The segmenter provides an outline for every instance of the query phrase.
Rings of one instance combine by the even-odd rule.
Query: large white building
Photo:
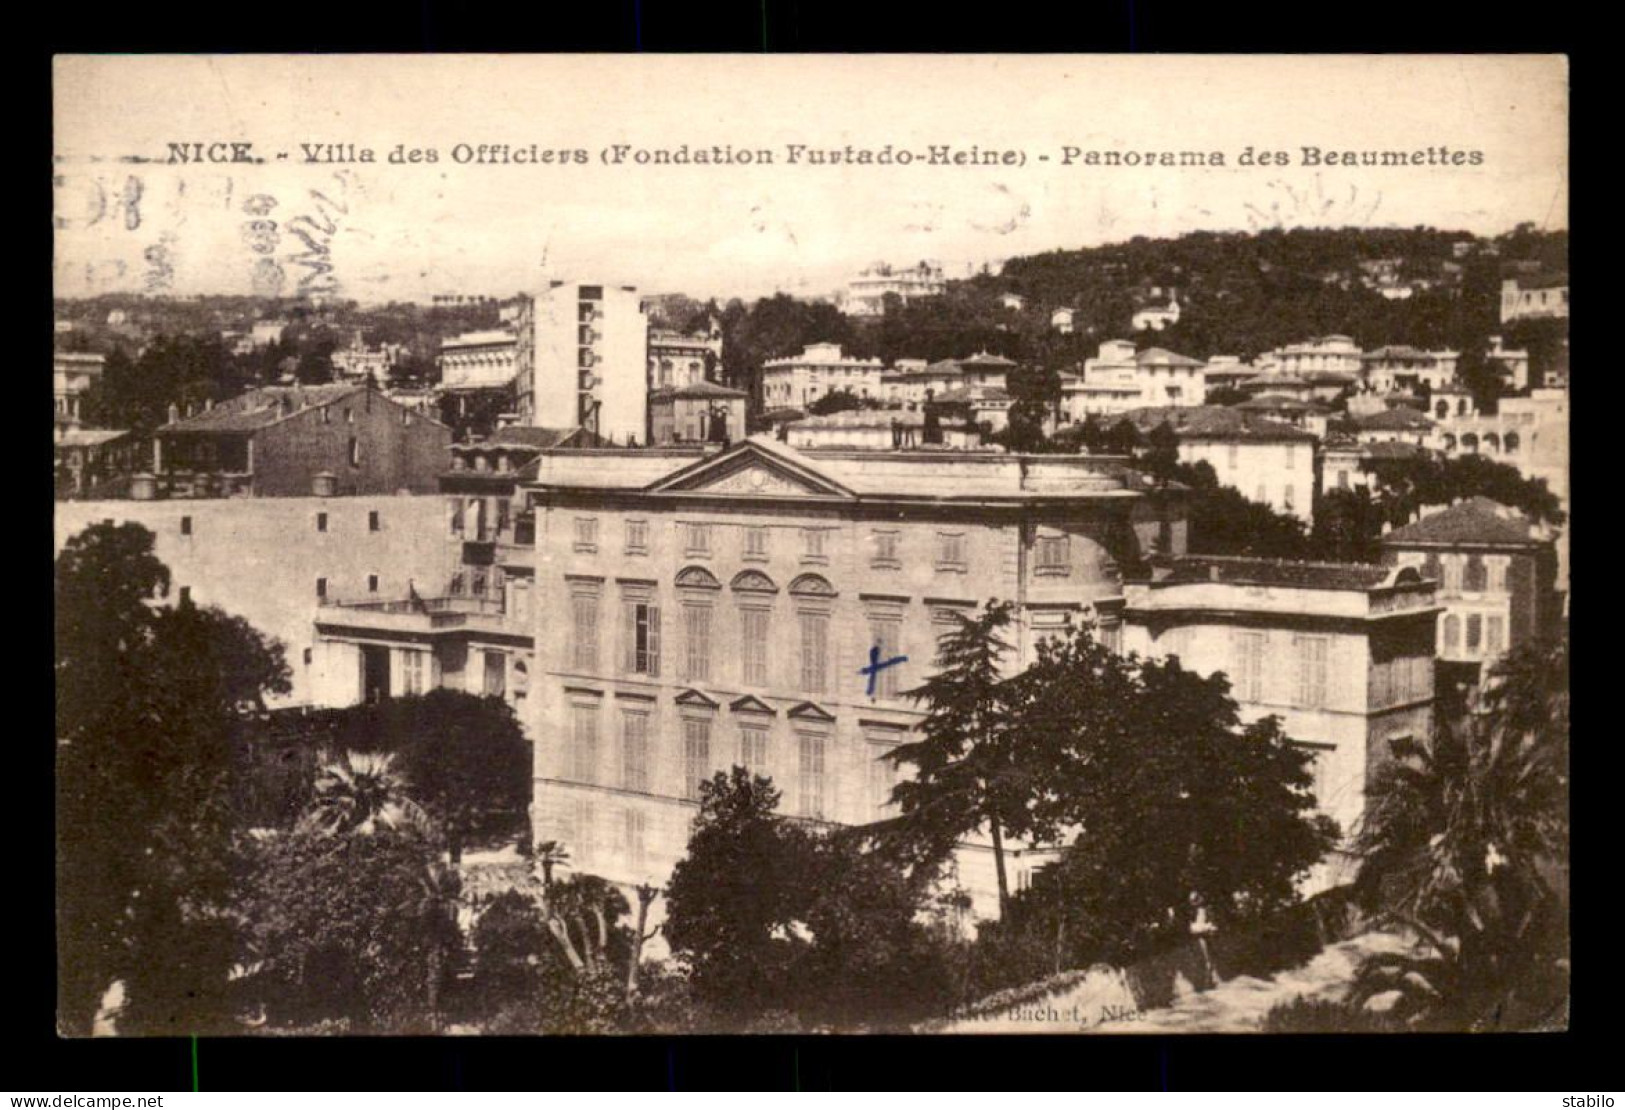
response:
[[[947,289],[943,269],[939,264],[923,261],[913,267],[895,267],[883,262],[874,263],[847,282],[842,311],[854,316],[879,316],[884,314],[886,297],[893,294],[906,303],[910,300],[942,294]]]
[[[1567,318],[1569,314],[1569,281],[1566,273],[1519,278],[1507,278],[1502,284],[1500,318],[1503,323],[1523,319]]]
[[[767,360],[763,365],[762,378],[763,405],[767,408],[805,408],[831,392],[846,391],[860,398],[880,399],[882,392],[882,362],[878,359],[861,359],[845,355],[839,343],[819,343],[806,346],[800,355]]]
[[[647,429],[648,322],[635,287],[553,281],[547,290],[522,298],[514,327],[519,423],[542,426],[580,426],[616,444],[643,443]]]
[[[1157,406],[1203,406],[1206,396],[1205,363],[1158,347],[1136,352],[1133,342],[1122,340],[1102,342],[1096,357],[1085,361],[1081,375],[1062,373],[1061,422],[1081,421],[1090,415],[1119,415],[1137,408]]]

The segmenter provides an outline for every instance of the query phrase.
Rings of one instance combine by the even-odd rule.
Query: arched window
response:
[[[1459,616],[1451,614],[1444,617],[1443,628],[1444,650],[1448,653],[1453,653],[1459,651],[1461,639],[1461,622]]]
[[[1436,414],[1441,420],[1449,415],[1449,406],[1447,401],[1440,400],[1435,407]]]
[[[675,579],[675,585],[680,588],[721,590],[721,582],[703,567],[691,566],[685,568],[678,573]]]
[[[804,574],[792,581],[789,587],[789,592],[794,596],[832,598],[837,596],[837,592],[831,584],[822,576],[815,574]]]
[[[1492,452],[1499,452],[1501,447],[1499,436],[1495,433],[1492,432],[1484,434],[1483,443],[1486,449]]]
[[[1465,398],[1458,400],[1457,411],[1457,415],[1466,415],[1468,411],[1468,402]]]
[[[1457,445],[1457,440],[1455,435],[1450,433],[1443,434],[1443,443],[1445,451],[1450,451],[1455,449]]]
[[[1513,454],[1517,453],[1520,447],[1520,438],[1517,432],[1509,432],[1505,434],[1504,443],[1504,451],[1508,454]]]
[[[1477,435],[1473,433],[1466,433],[1461,440],[1461,446],[1464,451],[1471,454],[1477,454],[1479,444]]]
[[[769,594],[778,593],[778,588],[771,578],[759,571],[751,570],[745,570],[736,575],[730,584],[731,588],[736,591]]]

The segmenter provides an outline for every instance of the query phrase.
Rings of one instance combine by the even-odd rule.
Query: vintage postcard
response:
[[[62,1036],[803,1032],[1046,1033],[1540,1031],[1568,1026],[1568,67],[1560,56],[61,55],[54,61],[54,361],[58,1016]]]

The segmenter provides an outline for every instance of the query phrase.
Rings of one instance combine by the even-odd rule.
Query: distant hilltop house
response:
[[[1008,292],[1000,295],[999,300],[1001,307],[1013,311],[1021,311],[1025,308],[1027,303],[1026,298],[1016,293]]]
[[[1366,352],[1361,357],[1363,382],[1373,391],[1384,393],[1400,390],[1413,391],[1424,385],[1430,389],[1440,388],[1454,382],[1461,352],[1450,350],[1425,351],[1406,345],[1390,345]]]
[[[375,348],[367,346],[358,334],[349,346],[336,349],[330,355],[335,377],[341,380],[360,381],[370,376],[381,384],[386,380],[393,369],[405,356],[405,348],[402,344],[386,343]]]
[[[720,384],[724,377],[723,358],[723,340],[720,325],[714,318],[706,330],[690,333],[667,329],[651,328],[648,337],[648,385],[651,390],[663,388],[681,388],[707,382]]]
[[[1568,318],[1569,314],[1569,282],[1567,273],[1548,274],[1506,278],[1502,283],[1500,319],[1503,323],[1524,319]]]
[[[1075,330],[1076,318],[1076,310],[1068,307],[1061,307],[1052,311],[1050,318],[1050,324],[1052,329],[1061,334],[1071,334]]]
[[[472,294],[445,293],[432,295],[431,306],[448,308],[457,307],[475,307],[500,303],[496,296]]]
[[[1101,343],[1096,357],[1085,361],[1081,374],[1062,373],[1061,423],[1080,421],[1091,415],[1102,416],[1120,414],[1132,409],[1149,406],[1200,406],[1206,401],[1205,363],[1158,347],[1136,352],[1131,341],[1114,340]]]
[[[262,387],[184,417],[172,406],[170,421],[155,432],[154,475],[134,477],[131,496],[222,496],[297,497],[322,491],[342,495],[429,492],[436,489],[451,440],[450,428],[398,404],[368,384]]]
[[[844,297],[843,312],[856,316],[879,316],[884,314],[886,295],[897,295],[904,303],[917,298],[941,295],[947,288],[941,264],[923,261],[911,268],[895,268],[883,262],[873,264],[848,281]]]
[[[1135,298],[1135,310],[1131,318],[1131,328],[1136,331],[1151,330],[1159,331],[1178,323],[1182,312],[1176,290],[1153,286],[1141,291]]]
[[[1206,462],[1212,467],[1219,482],[1262,504],[1311,524],[1314,499],[1316,434],[1270,415],[1237,407],[1208,406],[1180,407],[1158,406],[1131,410],[1123,416],[1147,436],[1165,423],[1177,436],[1179,461],[1186,463]]]
[[[251,325],[248,335],[249,341],[253,349],[258,350],[280,342],[283,332],[288,325],[288,321],[281,319],[273,319],[255,322]]]
[[[1328,335],[1283,347],[1271,353],[1282,374],[1307,379],[1310,375],[1325,372],[1359,375],[1362,369],[1360,348],[1351,337],[1340,335]]]

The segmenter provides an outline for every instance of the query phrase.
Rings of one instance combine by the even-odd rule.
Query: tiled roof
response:
[[[709,382],[703,381],[689,385],[677,387],[667,387],[656,389],[649,394],[650,400],[673,398],[699,398],[744,399],[749,396],[745,392]]]
[[[1480,544],[1530,545],[1547,541],[1547,530],[1517,510],[1483,497],[1475,497],[1439,511],[1417,522],[1391,531],[1382,539],[1385,545],[1425,544],[1429,545]]]
[[[1393,583],[1400,568],[1372,564],[1303,562],[1241,557],[1201,556],[1182,556],[1172,560],[1170,565],[1153,568],[1152,581],[1175,583],[1207,581],[1315,589],[1358,590],[1365,591]]]
[[[1361,430],[1381,431],[1388,430],[1413,430],[1430,429],[1434,426],[1432,421],[1414,410],[1407,408],[1394,408],[1377,413],[1356,417],[1354,421]]]
[[[300,411],[330,404],[365,390],[365,386],[354,384],[329,384],[310,386],[271,386],[254,389],[188,418],[163,426],[160,432],[248,432],[264,428]],[[284,401],[289,405],[284,412]]]
[[[1201,361],[1161,348],[1154,347],[1138,352],[1135,356],[1136,362],[1142,365],[1168,365],[1190,367],[1197,367],[1205,364]]]
[[[514,425],[496,430],[484,443],[470,446],[490,446],[494,447],[517,446],[541,449],[565,446],[588,447],[609,446],[608,442],[584,427],[558,428]]]
[[[1148,432],[1166,422],[1182,437],[1197,438],[1229,438],[1265,441],[1312,441],[1315,437],[1311,433],[1284,423],[1233,408],[1218,406],[1164,406],[1134,409],[1123,415],[1143,431]]]
[[[1438,356],[1437,352],[1424,351],[1408,345],[1388,345],[1366,352],[1361,355],[1362,360],[1402,359],[1423,360],[1436,360]]]
[[[1263,411],[1321,412],[1326,410],[1321,405],[1284,394],[1274,393],[1266,393],[1254,397],[1245,402],[1238,403],[1234,408],[1244,410]]]
[[[61,447],[91,447],[107,443],[130,434],[127,430],[75,428],[64,432],[54,445]]]

